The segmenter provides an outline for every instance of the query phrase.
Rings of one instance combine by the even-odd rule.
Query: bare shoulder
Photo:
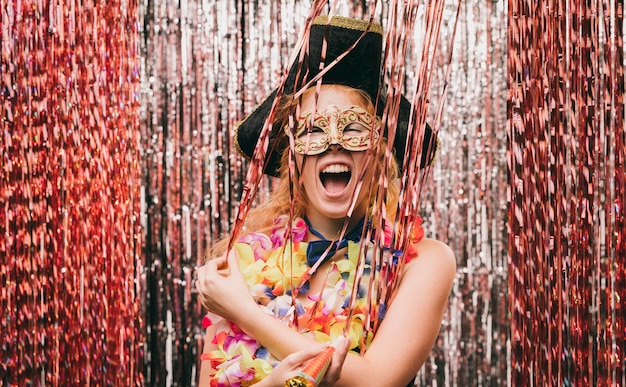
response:
[[[437,275],[438,278],[450,278],[451,281],[456,273],[456,258],[451,248],[446,244],[437,240],[428,238],[424,238],[415,245],[418,251],[418,256],[406,265],[405,275],[418,275],[422,276],[427,275]]]

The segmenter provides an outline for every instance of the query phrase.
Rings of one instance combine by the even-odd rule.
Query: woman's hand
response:
[[[196,285],[201,303],[207,310],[235,323],[241,318],[245,317],[250,309],[257,306],[241,273],[238,266],[238,256],[235,249],[230,251],[227,257],[220,257],[211,260],[197,270],[198,280]]]
[[[322,344],[309,347],[291,354],[281,361],[279,365],[273,370],[271,374],[260,382],[254,385],[256,387],[274,387],[276,386],[283,387],[288,379],[297,375],[306,364],[325,349],[328,345]],[[335,348],[331,363],[319,387],[334,385],[340,376],[342,367],[349,349],[350,341],[342,336],[332,344]]]

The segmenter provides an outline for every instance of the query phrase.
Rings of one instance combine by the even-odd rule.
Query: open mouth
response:
[[[345,165],[337,164],[333,164],[323,169],[320,174],[320,180],[325,190],[330,194],[343,192],[347,186],[351,178],[352,173],[349,168]]]

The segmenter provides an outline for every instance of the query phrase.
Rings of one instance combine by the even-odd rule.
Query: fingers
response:
[[[210,295],[213,293],[212,289],[218,286],[220,280],[221,274],[218,268],[220,261],[219,259],[211,260],[201,267],[197,268],[197,280],[195,286],[198,293],[199,300],[206,310],[210,310],[212,302]]]
[[[206,285],[207,279],[209,275],[208,270],[212,270],[209,266],[209,262],[203,266],[197,268],[197,279],[195,285],[196,291],[197,289],[199,299],[204,308],[207,309],[208,305],[207,304],[207,300],[205,296],[207,293]]]
[[[210,260],[202,266],[198,267],[197,270],[198,277],[199,279],[208,277],[212,273],[218,272],[221,265],[220,258]]]
[[[196,285],[196,289],[200,292],[201,292],[207,275],[207,269],[208,263],[196,269],[197,278]]]
[[[235,248],[234,248],[229,251],[229,252],[225,259],[231,272],[235,271],[239,271],[239,268],[238,263],[239,257],[238,253]]]
[[[211,261],[207,262],[212,264],[212,268],[214,267],[216,271],[220,272],[220,274],[224,274],[223,272],[227,271],[227,260],[225,256],[221,256],[210,260]]]
[[[218,264],[218,268],[219,267],[223,266],[226,262],[226,256],[222,255],[223,256],[216,257],[210,260],[209,262],[215,262]]]
[[[336,347],[334,342],[333,345],[336,348],[334,354],[333,352],[333,357],[330,368],[332,368],[330,372],[337,372],[337,379],[341,373],[341,369],[344,363],[349,350],[350,340],[344,338],[343,342]]]
[[[333,361],[339,360],[342,364],[350,348],[350,343],[351,345],[350,339],[344,336],[340,336],[335,339],[331,345],[335,348],[335,352],[333,356]]]
[[[207,268],[207,270],[211,272],[215,272],[223,276],[227,276],[230,275],[233,269],[238,270],[238,256],[234,248],[227,255],[216,257],[208,261],[202,268]]]
[[[350,340],[344,336],[340,336],[335,339],[331,345],[335,348],[332,359],[331,363],[324,377],[324,385],[333,385],[340,377],[342,368],[346,358],[348,352],[350,348]]]
[[[223,256],[214,258],[208,261],[202,266],[196,268],[198,281],[196,287],[200,291],[199,287],[210,277],[211,277],[212,273],[216,273],[222,275],[226,274],[223,269],[226,263],[226,257]]]

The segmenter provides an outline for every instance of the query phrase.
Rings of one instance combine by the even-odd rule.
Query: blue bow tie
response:
[[[363,222],[361,219],[355,227],[348,232],[341,240],[335,241],[329,241],[319,232],[312,227],[309,221],[305,218],[309,231],[322,240],[317,240],[308,242],[306,254],[308,266],[312,268],[328,248],[330,250],[324,258],[320,265],[332,258],[338,250],[342,249],[348,246],[348,241],[359,242],[363,228]]]

